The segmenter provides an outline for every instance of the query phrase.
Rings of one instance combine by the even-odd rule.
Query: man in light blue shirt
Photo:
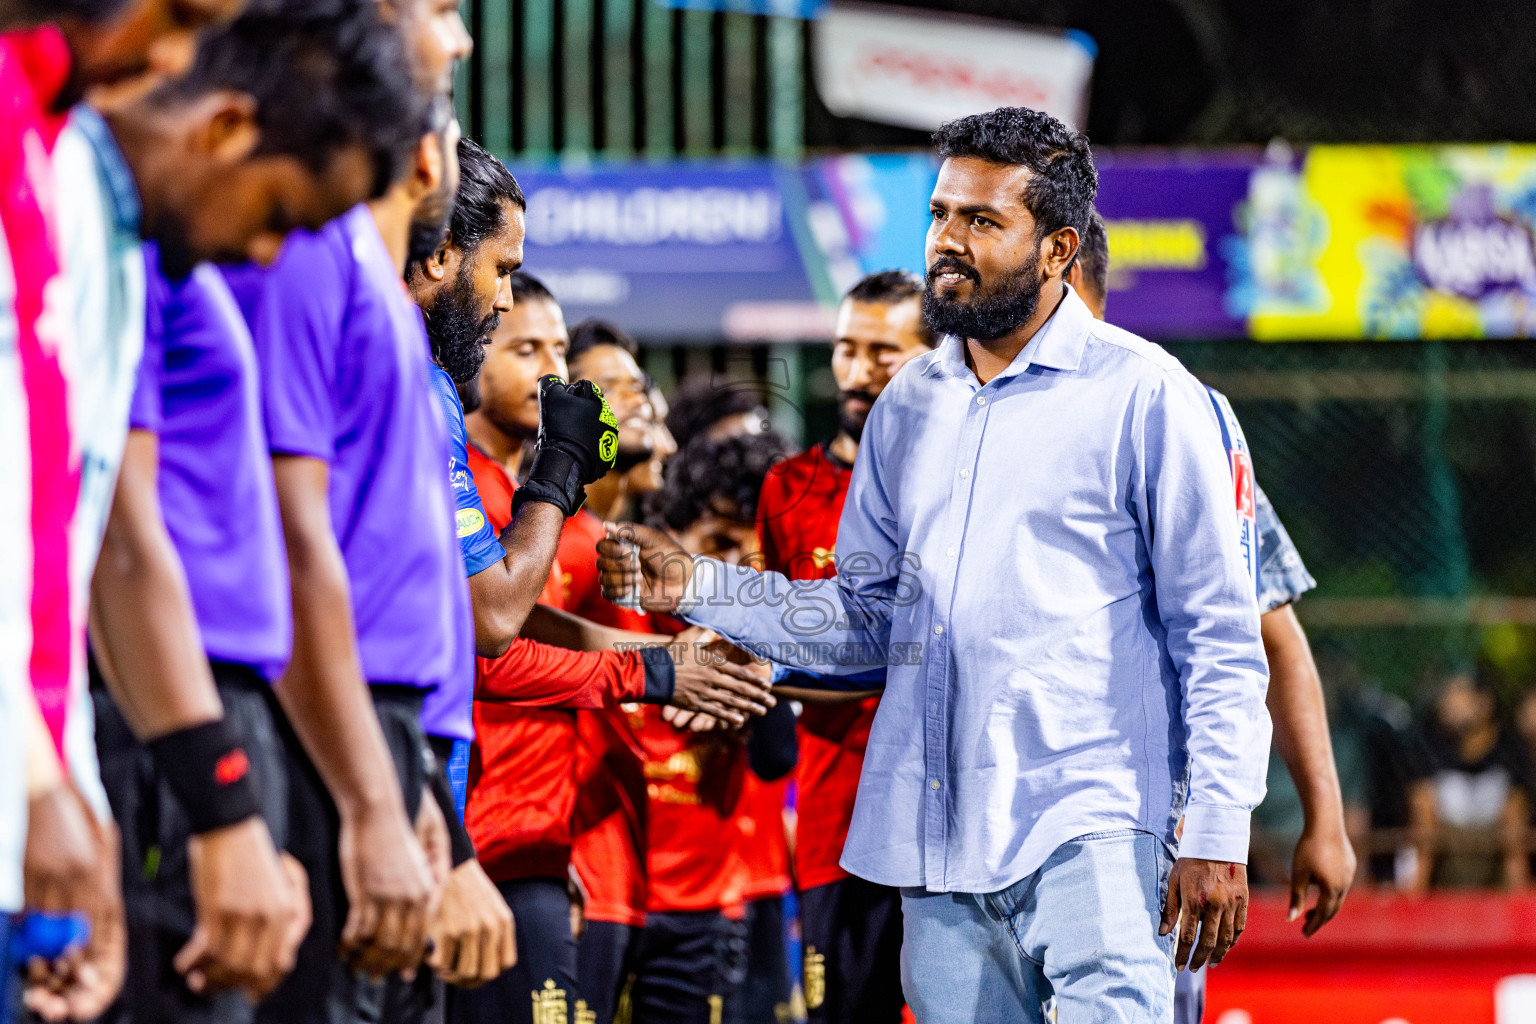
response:
[[[850,673],[888,663],[887,685],[871,738],[842,866],[876,883],[903,887],[903,989],[920,1023],[1041,1020],[1050,1001],[1066,1020],[1171,1020],[1174,968],[1222,958],[1245,923],[1249,811],[1262,798],[1269,737],[1264,698],[1267,677],[1253,585],[1232,526],[1235,490],[1214,409],[1202,386],[1164,350],[1096,320],[1065,283],[1098,183],[1085,139],[1048,116],[1017,107],[953,121],[934,137],[944,161],[931,202],[924,315],[945,341],[901,370],[872,409],[839,529],[839,576],[805,583],[685,556],[663,533],[624,527],[639,548],[646,598],[793,668]],[[615,596],[635,581],[623,544],[603,542],[604,587]]]

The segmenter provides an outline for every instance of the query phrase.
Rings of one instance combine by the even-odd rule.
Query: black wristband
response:
[[[527,477],[514,494],[511,508],[514,519],[522,504],[527,501],[544,501],[557,505],[568,518],[578,512],[585,500],[585,493],[580,464],[569,453],[558,448],[540,446],[535,453]]]
[[[180,802],[187,815],[191,833],[195,835],[226,827],[261,814],[258,787],[238,728],[226,718],[170,733],[147,744],[158,770]]]
[[[643,703],[666,704],[670,702],[675,691],[676,669],[669,645],[645,646],[640,649],[645,675],[645,691],[642,699]]]

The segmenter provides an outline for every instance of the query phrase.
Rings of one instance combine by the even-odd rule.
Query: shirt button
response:
[[[930,781],[930,788],[936,791],[941,788],[941,783],[939,779],[934,779]]]
[[[959,474],[961,478],[968,478],[970,474],[969,469],[962,469]]]
[[[957,553],[957,548],[952,546],[947,549],[946,554],[950,557],[954,557]]]
[[[985,396],[978,396],[976,399],[976,404],[979,406],[983,406],[986,404],[986,400]]]
[[[934,628],[934,633],[937,635],[942,635],[944,632],[944,627],[941,625],[936,625]]]

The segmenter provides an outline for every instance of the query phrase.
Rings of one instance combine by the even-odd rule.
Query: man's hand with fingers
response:
[[[436,888],[430,864],[402,808],[397,802],[393,807],[366,811],[342,818],[338,849],[343,881],[351,905],[341,939],[341,953],[362,973],[378,978],[414,968],[420,963],[427,933],[427,923]]]
[[[87,914],[91,932],[84,946],[51,963],[38,959],[28,965],[24,1003],[31,1012],[45,1021],[84,1021],[96,1019],[104,1013],[120,993],[126,973],[127,942],[121,890],[120,838],[115,823],[100,823],[91,815],[88,820],[97,852],[92,868],[80,880],[85,895],[79,908]]]
[[[750,718],[762,715],[777,702],[771,692],[768,667],[765,663],[755,662],[707,629],[692,627],[677,635],[676,641],[684,645],[682,662],[675,667],[674,689],[670,704],[687,711],[699,712],[734,726],[744,725]]]
[[[1159,935],[1167,935],[1177,927],[1178,935],[1174,961],[1176,969],[1198,970],[1207,963],[1219,964],[1231,949],[1246,926],[1248,891],[1246,865],[1188,858],[1179,858],[1171,871]]]
[[[611,601],[619,601],[633,593],[638,583],[642,607],[648,611],[675,612],[692,576],[693,558],[668,534],[646,526],[627,524],[607,524],[607,536],[598,543],[598,565],[604,596]],[[636,561],[633,550],[637,546],[639,557]],[[640,575],[636,577],[637,562]]]
[[[1306,829],[1294,850],[1291,876],[1291,897],[1287,921],[1295,921],[1304,914],[1303,935],[1310,938],[1338,913],[1355,876],[1357,864],[1356,856],[1340,822],[1339,828],[1323,830]],[[1316,903],[1311,909],[1306,908],[1308,889],[1316,885],[1319,895]]]
[[[197,918],[193,935],[175,957],[174,964],[194,993],[214,989],[241,989],[254,1003],[270,992],[292,968],[297,947],[308,925],[310,910],[306,884],[295,885],[294,862],[284,862],[274,848],[264,821],[254,816],[240,822],[191,837],[188,842],[189,877]]]
[[[445,983],[472,989],[490,981],[515,965],[517,957],[512,914],[500,893],[476,860],[469,859],[452,870],[430,932],[432,948],[427,963]]]

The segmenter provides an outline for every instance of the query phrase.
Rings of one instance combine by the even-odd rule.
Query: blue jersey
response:
[[[442,368],[434,365],[432,369],[432,389],[442,409],[449,435],[448,456],[448,472],[455,504],[455,530],[464,562],[466,576],[473,576],[502,560],[506,554],[486,516],[468,464],[466,427],[462,407],[453,381]]]

